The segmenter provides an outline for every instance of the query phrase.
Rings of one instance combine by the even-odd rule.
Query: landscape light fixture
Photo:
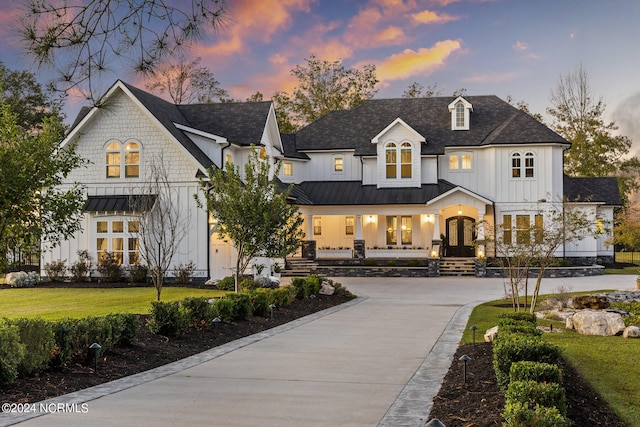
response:
[[[467,381],[467,362],[471,360],[471,357],[465,354],[458,359],[461,361],[463,361],[463,366],[464,364],[463,371],[464,383],[468,382]]]
[[[212,319],[212,323],[214,327],[214,329],[217,328],[217,324],[222,322],[222,320],[218,317],[214,317],[216,318]]]
[[[98,357],[101,347],[99,344],[94,342],[94,343],[90,345],[89,349],[93,351],[94,353],[94,373],[97,373],[97,363]]]
[[[270,310],[270,315],[272,321],[273,319],[273,311],[275,307],[276,309],[276,305],[274,304],[270,304],[269,306]]]
[[[469,328],[472,330],[473,338],[473,343],[475,347],[476,339],[476,330],[478,329],[476,325],[474,325]]]
[[[436,418],[434,418],[425,425],[425,427],[446,427],[446,425],[445,425]]]

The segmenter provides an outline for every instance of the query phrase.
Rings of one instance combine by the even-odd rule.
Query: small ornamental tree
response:
[[[204,194],[207,211],[217,220],[218,226],[217,231],[220,237],[231,239],[237,252],[235,271],[235,291],[238,292],[240,277],[254,257],[261,256],[282,258],[295,251],[298,247],[302,238],[301,226],[303,221],[297,207],[286,202],[291,188],[281,189],[276,179],[279,169],[279,164],[272,170],[272,163],[268,157],[262,158],[258,154],[254,146],[247,162],[244,167],[244,180],[239,169],[231,163],[226,164],[225,169],[211,168],[208,172],[208,179],[201,179],[200,186]]]
[[[534,222],[530,221],[528,214],[516,217],[515,228],[513,223],[499,224],[495,226],[495,236],[488,236],[488,240],[494,247],[496,256],[506,270],[508,275],[514,311],[520,311],[519,295],[523,285],[525,298],[528,296],[528,282],[529,270],[532,265],[539,267],[533,294],[530,311],[534,312],[543,276],[546,269],[557,262],[556,254],[563,245],[580,241],[589,237],[594,238],[600,233],[604,232],[605,223],[601,223],[581,207],[578,201],[572,202],[565,200],[558,202],[540,201],[535,211]]]

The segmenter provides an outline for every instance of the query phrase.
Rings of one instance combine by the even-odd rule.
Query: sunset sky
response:
[[[376,66],[379,81],[377,98],[400,97],[409,84],[415,81],[427,86],[437,85],[444,96],[459,88],[466,88],[468,96],[494,94],[504,99],[509,95],[516,101],[525,100],[534,112],[544,113],[550,102],[550,94],[560,75],[575,71],[581,64],[587,72],[594,94],[603,98],[607,105],[608,118],[617,122],[624,134],[630,136],[640,148],[640,1],[628,0],[375,0],[229,0],[228,24],[219,32],[194,45],[191,54],[202,57],[202,65],[210,68],[223,87],[235,98],[244,99],[259,90],[268,98],[277,90],[289,90],[295,83],[289,72],[311,55],[330,60],[341,59],[346,67]],[[37,71],[32,62],[23,56],[11,30],[18,13],[15,0],[0,0],[0,33],[4,42],[0,47],[0,60],[10,68]],[[144,87],[140,78],[123,70],[106,78],[104,90],[117,78]],[[69,98],[67,112],[71,117],[77,112],[82,100]],[[46,70],[38,73],[41,82],[47,82]]]

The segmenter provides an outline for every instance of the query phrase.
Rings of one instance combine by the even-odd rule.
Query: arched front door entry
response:
[[[446,221],[446,237],[447,239],[445,248],[446,250],[445,255],[451,257],[473,257],[475,254],[474,241],[476,240],[475,221],[474,218],[462,216],[448,218]]]

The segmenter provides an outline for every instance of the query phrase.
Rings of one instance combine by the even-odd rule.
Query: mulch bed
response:
[[[327,308],[341,304],[352,298],[337,295],[329,296],[318,295],[315,299],[295,300],[289,307],[276,309],[273,317],[252,317],[248,320],[210,325],[201,330],[193,328],[178,336],[169,338],[153,334],[145,327],[147,316],[140,316],[140,327],[136,343],[130,347],[114,348],[99,358],[95,372],[95,359],[90,358],[72,363],[64,369],[47,371],[34,378],[19,378],[11,384],[0,386],[0,403],[33,403],[79,390],[144,371],[176,361],[237,339],[260,332]]]
[[[454,356],[449,370],[438,394],[435,398],[429,419],[436,418],[448,427],[485,427],[502,426],[503,418],[499,415],[504,409],[505,400],[498,388],[492,364],[492,343],[481,343],[461,345]],[[611,427],[626,426],[623,422],[570,364],[564,362],[562,366],[563,374],[563,386],[567,392],[568,418],[572,420],[575,426],[604,426]],[[464,353],[473,359],[467,363],[467,382],[464,381],[463,362],[458,360]]]

